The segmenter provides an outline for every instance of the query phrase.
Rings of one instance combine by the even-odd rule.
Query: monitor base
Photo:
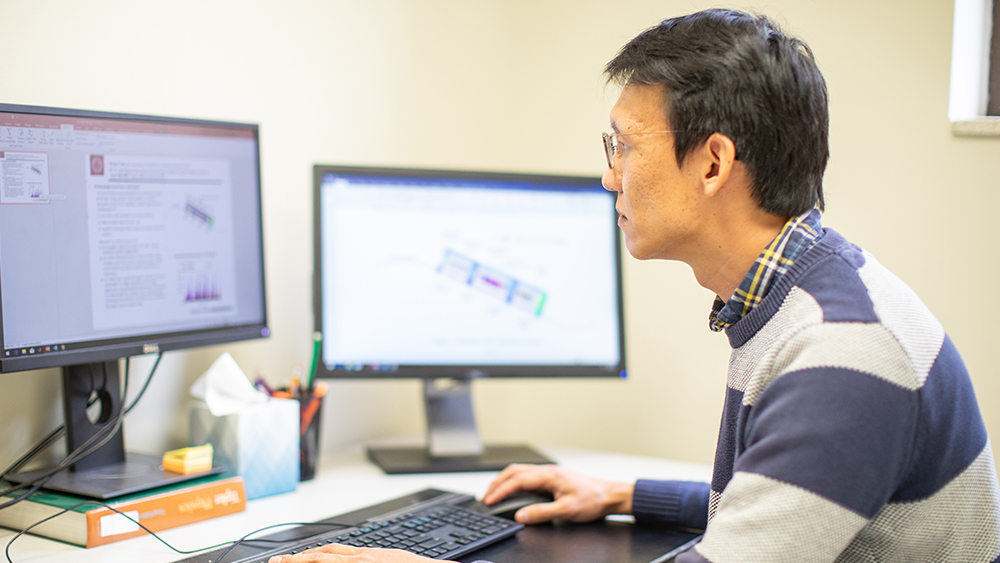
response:
[[[167,471],[162,468],[161,457],[129,452],[125,462],[117,463],[98,468],[80,471],[62,471],[54,475],[43,487],[47,490],[72,494],[84,497],[106,500],[127,494],[139,492],[223,472],[226,468],[218,465],[207,471],[188,474],[183,474]],[[19,483],[29,483],[43,475],[47,471],[43,469],[8,476],[8,480]]]
[[[469,456],[455,456],[439,457],[431,456],[427,448],[419,447],[402,448],[398,447],[369,447],[367,451],[369,459],[378,466],[387,474],[442,473],[479,471],[498,471],[512,463],[549,464],[556,463],[532,448],[525,446],[487,446],[482,454]]]

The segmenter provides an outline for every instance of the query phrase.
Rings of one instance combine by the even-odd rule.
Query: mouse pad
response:
[[[561,522],[539,525],[528,526],[513,537],[458,559],[463,563],[484,560],[496,563],[645,563],[669,561],[677,554],[690,547],[700,538],[700,534],[659,527],[608,520],[582,524]]]

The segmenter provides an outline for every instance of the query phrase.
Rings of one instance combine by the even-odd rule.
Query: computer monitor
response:
[[[265,302],[258,127],[248,124],[0,104],[0,373],[62,367],[64,412],[70,453],[96,434],[108,434],[122,409],[118,362],[119,358],[268,336]],[[125,453],[121,427],[103,447],[52,478],[45,487],[104,499],[187,478],[161,469],[159,457]],[[85,413],[90,396],[100,399],[100,412],[93,422]],[[34,480],[42,472],[28,472],[17,479]]]
[[[625,377],[620,244],[614,194],[603,189],[599,178],[589,177],[331,166],[314,167],[314,320],[323,341],[316,376],[330,378],[423,378],[428,437],[427,448],[369,448],[369,456],[388,473],[406,473],[500,469],[512,462],[547,463],[547,458],[522,446],[483,446],[476,429],[469,382],[482,377]]]

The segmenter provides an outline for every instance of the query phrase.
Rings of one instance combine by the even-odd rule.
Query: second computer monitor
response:
[[[474,430],[461,429],[463,418],[472,418],[471,403],[466,406],[469,380],[481,377],[625,377],[620,246],[613,193],[604,190],[598,178],[587,177],[327,166],[315,166],[315,328],[322,336],[319,377],[372,378],[418,377],[425,380],[430,449],[422,455],[433,464],[428,471],[485,458]],[[432,382],[443,377],[454,382],[444,386]]]

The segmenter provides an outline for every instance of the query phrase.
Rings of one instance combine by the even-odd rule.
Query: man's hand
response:
[[[579,522],[592,521],[610,514],[630,514],[634,484],[606,481],[578,474],[554,465],[530,465],[514,464],[503,470],[491,484],[481,500],[486,504],[495,504],[515,492],[523,490],[532,491],[548,491],[554,495],[554,502],[525,506],[514,515],[517,522],[525,524],[535,524],[557,519]]]
[[[425,563],[433,560],[401,550],[389,549],[360,548],[337,544],[331,544],[308,550],[295,555],[276,556],[269,559],[268,563]]]

